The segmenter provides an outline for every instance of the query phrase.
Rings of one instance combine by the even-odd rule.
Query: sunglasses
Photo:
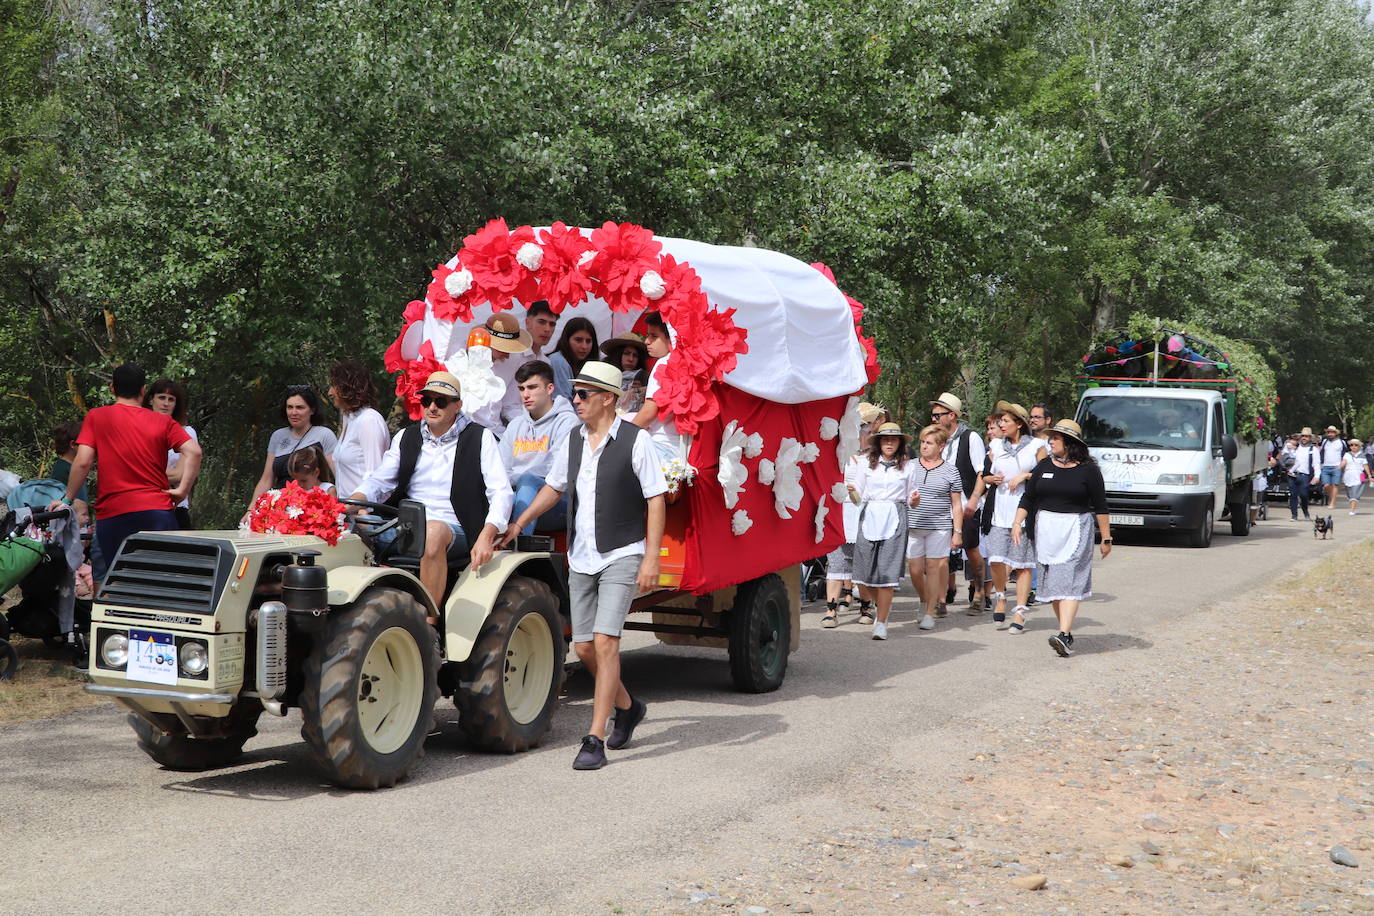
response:
[[[572,393],[574,400],[585,400],[594,394],[607,393],[592,389],[580,389],[574,389]]]
[[[420,402],[423,407],[435,406],[442,410],[447,408],[451,403],[455,403],[457,399],[445,396],[422,394],[420,397]]]
[[[932,410],[931,415],[933,419],[940,419],[947,415],[952,415],[954,411],[940,411]]]

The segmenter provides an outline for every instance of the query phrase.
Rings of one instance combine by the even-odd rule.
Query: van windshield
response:
[[[1206,425],[1206,405],[1203,401],[1152,397],[1095,397],[1088,395],[1080,404],[1077,419],[1083,430],[1086,444],[1096,447],[1139,447],[1184,450],[1203,450]]]

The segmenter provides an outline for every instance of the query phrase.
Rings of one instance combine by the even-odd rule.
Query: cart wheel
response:
[[[740,585],[730,617],[728,649],[732,678],[738,690],[754,693],[771,692],[781,686],[787,669],[791,625],[787,589],[777,574],[770,574]]]
[[[19,660],[17,652],[13,645],[6,639],[0,638],[0,681],[11,680],[19,667]]]

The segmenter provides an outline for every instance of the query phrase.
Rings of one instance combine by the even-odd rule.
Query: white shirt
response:
[[[1342,484],[1348,487],[1358,486],[1361,482],[1361,475],[1366,472],[1368,462],[1364,455],[1351,452],[1346,455],[1343,462],[1342,477]]]
[[[167,470],[169,471],[177,465],[181,458],[180,451],[170,450],[168,452]],[[194,428],[188,425],[183,427],[191,439],[198,442],[198,435]],[[177,504],[178,508],[189,508],[189,494],[188,497]]]
[[[1333,439],[1323,439],[1317,447],[1319,458],[1320,467],[1335,467],[1340,465],[1343,456],[1348,452],[1348,448],[1339,438]]]
[[[649,424],[647,429],[660,455],[666,462],[675,457],[686,458],[682,450],[682,436],[678,431],[675,423],[666,419],[661,405],[656,401],[659,411],[654,421]],[[671,353],[657,361],[650,375],[645,392],[645,400],[654,400],[661,385],[660,377],[672,355]]]
[[[1013,492],[1008,487],[1008,482],[1014,477],[1030,471],[1049,453],[1043,440],[1023,435],[1014,454],[1009,440],[1003,439],[992,462],[992,473],[1003,475],[1004,481],[998,486],[992,524],[997,527],[1012,529],[1016,513],[1025,490],[1025,481],[1021,482]]]
[[[986,447],[981,436],[977,432],[970,429],[970,434],[968,440],[968,450],[971,466],[976,479],[982,472],[986,454]],[[959,437],[967,427],[961,425],[947,442],[942,452],[942,458],[957,468],[958,442]]]
[[[861,457],[853,476],[855,488],[866,505],[863,512],[861,532],[868,541],[884,540],[904,530],[905,512],[899,512],[893,502],[900,502],[907,506],[913,493],[917,491],[916,474],[919,463],[916,459],[907,459],[904,468],[888,467],[880,460],[876,468],[871,467],[866,457]]]
[[[526,354],[511,354],[507,358],[493,363],[493,373],[505,382],[506,390],[501,399],[483,406],[470,414],[471,419],[488,428],[499,438],[504,435],[507,425],[514,419],[524,413],[523,403],[514,378],[515,374],[528,358]]]
[[[425,422],[421,422],[421,448],[408,489],[408,497],[425,504],[427,521],[442,521],[456,526],[459,522],[451,502],[453,474],[458,435],[468,422],[461,417],[442,437],[434,438]],[[496,438],[489,429],[483,429],[481,441],[480,465],[489,507],[485,520],[501,533],[508,526],[513,500],[513,492],[500,456]],[[367,501],[380,502],[392,495],[398,484],[402,431],[395,435],[380,464],[361,482],[358,489]]]
[[[385,421],[379,412],[369,406],[353,411],[344,413],[342,431],[332,456],[334,461],[337,486],[341,493],[350,495],[357,491],[363,479],[380,464],[390,444],[391,437]]]
[[[562,493],[568,490],[568,441],[574,436],[582,436],[583,452],[577,480],[577,509],[574,520],[574,536],[568,560],[570,570],[586,575],[599,573],[615,561],[624,557],[644,555],[647,542],[643,539],[604,554],[596,550],[595,527],[597,495],[597,472],[600,458],[608,442],[619,435],[622,429],[633,425],[616,417],[608,433],[595,449],[587,439],[587,428],[583,423],[561,444],[552,461],[546,481],[547,485]],[[635,438],[631,461],[645,500],[666,493],[667,485],[662,470],[662,464],[648,435],[641,434]]]
[[[1321,466],[1316,447],[1312,445],[1300,445],[1294,450],[1295,462],[1291,470],[1292,474],[1305,473],[1315,476],[1319,471]]]

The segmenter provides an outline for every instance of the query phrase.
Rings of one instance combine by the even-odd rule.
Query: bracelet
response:
[[[72,499],[65,496],[61,498],[61,502],[70,507],[73,503]]]

